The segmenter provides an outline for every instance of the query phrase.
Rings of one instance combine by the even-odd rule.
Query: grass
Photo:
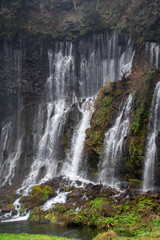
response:
[[[93,240],[110,240],[108,239],[117,240],[135,240],[133,239],[142,240],[150,240],[155,239],[160,240],[160,231],[155,231],[148,233],[150,232],[139,234],[141,235],[133,237],[121,236],[117,236],[114,231],[110,230],[107,232],[105,232],[97,235]]]
[[[53,236],[41,235],[31,235],[26,233],[18,234],[8,234],[4,233],[6,234],[0,234],[0,240],[74,240],[72,239],[65,238]]]
[[[160,240],[160,232],[154,232],[150,233],[134,237],[118,237],[120,236],[116,237],[113,237],[112,240],[120,240],[118,239],[123,240],[135,240],[133,239],[140,240],[151,240],[155,239]]]

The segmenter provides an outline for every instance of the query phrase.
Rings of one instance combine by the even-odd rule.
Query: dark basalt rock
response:
[[[15,210],[12,210],[12,216],[18,215],[16,214],[18,213],[17,210],[13,209]]]

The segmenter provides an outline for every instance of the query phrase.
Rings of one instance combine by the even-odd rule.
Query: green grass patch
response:
[[[20,234],[0,234],[0,240],[74,240],[72,239],[53,236],[41,235],[32,235],[24,233]]]

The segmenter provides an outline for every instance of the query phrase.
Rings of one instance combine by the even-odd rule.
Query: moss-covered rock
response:
[[[132,115],[132,124],[130,125],[129,136],[129,156],[126,163],[128,170],[130,178],[141,178],[142,174],[145,150],[145,146],[147,137],[148,130],[148,126],[151,110],[153,95],[156,84],[160,79],[159,71],[146,65],[142,66],[134,66],[134,70],[131,76],[131,85],[132,91],[135,91],[135,103]]]
[[[70,186],[68,187],[67,187],[65,191],[68,192],[72,191],[75,187],[71,186]]]
[[[4,195],[5,194],[1,194],[0,199],[0,206],[2,209],[3,206],[13,204],[14,202],[18,197],[18,195],[14,192],[8,192],[8,193]]]
[[[3,205],[1,209],[1,210],[3,214],[8,213],[12,210],[16,209],[15,208],[13,204],[6,204],[8,205]]]
[[[34,223],[39,223],[43,224],[41,223],[45,224],[43,223],[48,223],[49,221],[49,220],[45,218],[46,213],[39,208],[40,207],[35,207],[31,213],[30,213],[29,217],[29,221],[33,222]]]
[[[39,206],[43,204],[50,198],[53,196],[54,196],[53,189],[49,186],[48,185],[44,186],[41,185],[37,185],[33,187],[30,195],[28,196],[23,196],[20,200],[21,203],[23,203],[23,207],[27,209],[28,210],[33,209],[35,207]]]
[[[110,82],[101,89],[94,106],[95,110],[92,116],[90,124],[91,126],[90,128],[86,130],[86,138],[84,148],[88,156],[90,161],[89,162],[90,165],[95,167],[95,169],[102,153],[103,147],[104,136],[106,132],[112,125],[117,114],[119,107],[120,104],[123,98],[125,100],[128,95],[128,86],[127,81],[119,81],[115,83]]]

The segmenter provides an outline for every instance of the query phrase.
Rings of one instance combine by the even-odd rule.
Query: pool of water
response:
[[[33,224],[27,221],[22,221],[20,222],[12,222],[0,223],[0,233],[15,233],[15,234],[19,233],[38,234],[52,235],[59,236],[63,237],[74,238],[78,240],[91,240],[98,234],[98,230],[97,229],[87,228],[72,228],[59,225],[51,224]]]

